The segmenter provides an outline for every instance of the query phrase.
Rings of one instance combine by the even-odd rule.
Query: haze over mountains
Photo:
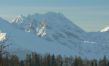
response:
[[[63,15],[63,14],[51,12],[44,14],[37,14],[25,16],[19,16],[12,20],[12,23],[10,23],[7,21],[1,18],[0,19],[0,40],[7,40],[6,43],[12,43],[13,48],[15,49],[20,48],[20,52],[22,48],[22,50],[26,50],[33,51],[44,54],[44,53],[48,53],[52,54],[59,55],[59,54],[65,56],[79,56],[89,58],[99,58],[104,56],[105,54],[108,58],[109,56],[109,51],[108,53],[109,47],[109,30],[108,28],[104,29],[99,32],[87,32],[82,29],[81,28],[77,26]]]

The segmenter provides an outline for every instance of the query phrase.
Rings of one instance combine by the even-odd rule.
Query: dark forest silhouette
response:
[[[23,58],[22,60],[16,55],[9,55],[7,54],[9,53],[4,50],[9,46],[4,44],[5,43],[0,43],[0,66],[109,66],[109,61],[106,57],[105,55],[104,58],[103,58],[99,60],[93,59],[94,60],[83,59],[80,57],[63,57],[60,55],[57,56],[48,54],[46,55],[41,55],[35,52],[30,53],[32,54],[27,54],[24,60]]]

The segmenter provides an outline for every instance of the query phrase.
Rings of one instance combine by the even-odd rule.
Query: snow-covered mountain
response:
[[[55,54],[53,53],[59,54],[63,54],[64,55],[68,53],[68,55],[71,51],[69,48],[62,45],[57,42],[51,42],[44,40],[43,40],[40,38],[31,33],[25,32],[21,30],[16,28],[11,24],[5,20],[1,18],[0,21],[0,29],[2,32],[7,34],[7,36],[6,36],[8,40],[7,41],[8,44],[12,43],[10,44],[12,44],[11,48],[12,46],[11,50],[14,49],[15,51],[16,48],[27,49],[31,51],[36,51],[42,53],[48,53]],[[67,51],[66,52],[66,53],[63,52]]]
[[[37,36],[42,37],[42,39],[44,39],[48,41],[52,41],[50,42],[54,41],[55,43],[55,41],[63,45],[65,45],[69,47],[73,44],[72,43],[78,44],[82,41],[84,40],[83,34],[85,33],[83,30],[74,24],[63,15],[59,13],[58,13],[48,12],[50,13],[42,14],[38,14],[30,15],[24,18],[25,17],[19,18],[23,20],[20,20],[20,25],[19,22],[13,22],[13,24],[22,30],[26,32],[28,32],[32,33]],[[17,19],[16,17],[15,21]]]
[[[109,27],[106,27],[101,30],[99,31],[102,32],[109,32]]]
[[[31,33],[33,29],[34,32],[36,32],[36,30],[38,27],[40,23],[45,23],[46,27],[47,31],[48,30],[52,29],[56,31],[56,30],[59,31],[61,30],[59,29],[65,29],[69,30],[72,29],[76,29],[71,31],[76,32],[80,33],[79,32],[79,31],[83,33],[84,31],[80,28],[74,24],[63,15],[59,13],[48,12],[50,13],[42,14],[38,14],[30,15],[26,17],[22,16],[20,16],[19,20],[18,18],[19,16],[14,19],[13,24],[19,25],[19,27],[25,30],[25,31],[29,29],[30,29]]]
[[[109,30],[108,32],[109,27],[105,27],[107,28],[104,28],[97,32],[90,32],[86,35],[89,35],[87,36],[91,38],[87,38],[90,40],[98,43],[102,45],[105,44],[107,44],[108,46],[109,42]]]
[[[109,51],[108,53],[109,47],[108,41],[109,39],[107,38],[109,35],[108,33],[103,34],[105,33],[103,32],[96,32],[90,33],[86,32],[79,27],[77,26],[63,15],[59,13],[56,13],[51,12],[44,14],[40,14],[28,15],[27,17],[23,16],[19,16],[13,20],[13,23],[9,23],[9,22],[1,18],[0,19],[0,39],[3,39],[3,37],[7,37],[7,43],[12,44],[11,49],[11,50],[16,49],[16,51],[12,51],[16,53],[22,52],[21,53],[25,52],[25,55],[28,51],[34,51],[42,54],[47,53],[58,55],[61,54],[63,56],[80,56],[86,58],[99,58],[104,56],[105,54],[108,58],[109,56]],[[108,35],[106,37],[105,36],[105,35]],[[102,38],[103,37],[104,37],[106,38]],[[2,35],[3,34],[5,35]]]
[[[104,28],[97,32],[92,32],[88,33],[90,37],[90,39],[98,43],[103,44],[108,44],[109,42],[109,27],[105,27],[107,28]]]

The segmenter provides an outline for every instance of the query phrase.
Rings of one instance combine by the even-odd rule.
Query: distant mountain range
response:
[[[57,55],[68,56],[80,56],[84,58],[99,58],[104,56],[105,54],[108,58],[109,56],[109,28],[106,28],[98,32],[86,32],[76,25],[71,21],[64,16],[64,15],[59,13],[49,12],[50,13],[42,14],[37,14],[25,16],[18,16],[13,19],[11,23],[4,19],[0,18],[0,41],[7,40],[6,43],[11,43],[12,45],[10,49],[10,53],[11,52],[15,53],[20,54],[21,51],[27,53],[33,51],[43,54],[48,53]]]

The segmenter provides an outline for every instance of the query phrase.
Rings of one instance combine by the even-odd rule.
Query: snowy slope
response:
[[[87,36],[91,38],[87,38],[88,40],[92,42],[92,43],[86,45],[91,47],[87,47],[86,51],[87,50],[89,50],[90,55],[94,56],[96,55],[97,58],[98,56],[99,58],[104,56],[103,55],[107,56],[109,59],[109,50],[108,52],[109,48],[109,33],[107,32],[90,32],[86,35],[89,35]],[[91,52],[92,52],[92,53],[91,54]],[[95,55],[94,55],[94,54],[95,54]]]
[[[74,24],[63,15],[59,13],[48,12],[50,13],[42,14],[38,14],[30,15],[24,18],[22,17],[21,19],[23,18],[23,20],[21,24],[18,24],[19,22],[16,23],[16,22],[17,21],[13,22],[13,24],[22,30],[24,30],[26,32],[30,32],[37,36],[43,37],[41,38],[44,39],[48,41],[58,42],[60,44],[65,45],[69,47],[73,45],[71,44],[78,44],[82,41],[84,40],[83,34],[85,33],[83,30]],[[16,21],[16,18],[15,19]]]
[[[99,31],[102,32],[109,32],[109,27],[106,27],[101,30]]]
[[[71,50],[70,54],[67,53],[64,54],[71,55],[69,54],[74,55],[72,56],[78,55],[83,57],[92,58],[99,58],[105,56],[103,55],[109,56],[108,50],[109,50],[108,40],[109,39],[104,36],[106,34],[94,33],[88,33],[84,31],[69,20],[63,15],[59,13],[58,13],[48,12],[50,13],[42,14],[38,14],[30,15],[24,18],[25,17],[21,17],[23,18],[23,20],[21,24],[18,24],[14,22],[13,21],[15,27],[16,27],[15,25],[22,30],[26,32],[28,32],[34,35],[42,40],[46,41],[47,42],[51,42],[51,44],[54,44],[55,42],[55,45],[58,44],[59,44],[70,49]],[[54,47],[56,46],[54,46],[52,46]],[[52,50],[51,48],[50,50]],[[103,40],[105,41],[102,41]]]
[[[33,34],[26,32],[23,31],[15,28],[9,23],[1,18],[0,19],[0,30],[5,33],[7,34],[8,39],[7,43],[12,44],[11,48],[12,47],[11,51],[12,50],[14,49],[15,51],[16,48],[27,49],[31,51],[36,51],[42,53],[48,53],[55,54],[53,53],[65,55],[65,54],[72,54],[70,52],[72,51],[68,48],[64,46],[59,44],[56,42],[50,43],[52,42],[48,42],[44,40],[42,40],[38,37],[37,37]],[[66,50],[66,53],[65,52]]]
[[[109,27],[107,27],[102,29],[98,32],[91,32],[89,33],[90,39],[100,44],[109,44]]]
[[[26,16],[28,17],[22,16],[24,17],[20,16],[19,18],[15,19],[14,20],[12,24],[5,20],[1,18],[0,19],[0,29],[2,33],[6,33],[6,36],[8,40],[7,43],[12,43],[11,50],[15,50],[14,52],[17,54],[21,53],[23,55],[22,53],[30,51],[35,51],[42,54],[47,53],[54,54],[56,55],[61,54],[63,56],[80,56],[84,58],[100,58],[104,56],[105,55],[109,57],[109,51],[108,53],[109,47],[109,41],[108,43],[109,37],[108,39],[109,34],[106,32],[93,32],[89,33],[84,31],[69,20],[63,15],[59,13],[55,13],[49,12],[51,13],[43,14],[37,14]]]

